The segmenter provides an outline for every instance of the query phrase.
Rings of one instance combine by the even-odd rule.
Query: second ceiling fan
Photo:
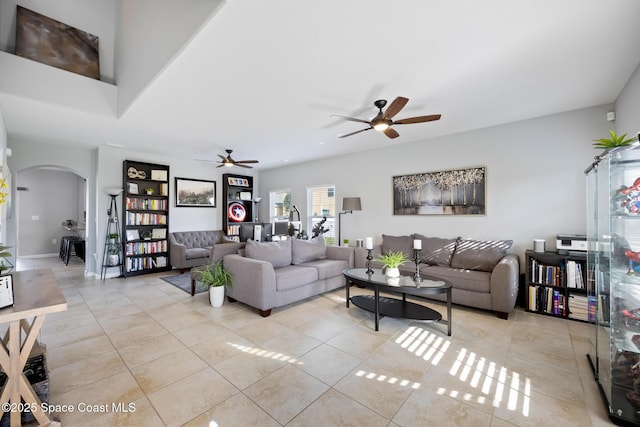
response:
[[[442,116],[439,114],[413,117],[393,121],[392,118],[402,110],[410,99],[402,97],[397,97],[388,107],[383,113],[383,108],[387,105],[387,100],[378,100],[373,103],[379,110],[378,114],[371,120],[367,120],[345,116],[337,115],[332,115],[332,117],[338,117],[346,120],[368,124],[369,127],[353,132],[338,136],[342,138],[350,136],[373,129],[383,132],[386,136],[393,139],[399,136],[398,132],[392,128],[393,125],[406,124],[413,124],[439,120]]]

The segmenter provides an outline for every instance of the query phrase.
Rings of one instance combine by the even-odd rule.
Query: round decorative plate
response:
[[[240,203],[234,202],[229,205],[228,210],[228,218],[235,222],[243,222],[246,217],[246,210],[244,206]]]
[[[146,172],[141,170],[137,172],[137,177],[141,179],[146,179]]]
[[[138,171],[133,167],[129,167],[127,171],[127,174],[129,178],[137,178],[138,176]]]

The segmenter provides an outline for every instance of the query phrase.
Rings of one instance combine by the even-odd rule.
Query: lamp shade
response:
[[[344,197],[343,200],[342,206],[342,210],[345,211],[361,210],[361,201],[360,197]]]

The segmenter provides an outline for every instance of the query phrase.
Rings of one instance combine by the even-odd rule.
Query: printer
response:
[[[566,255],[574,251],[580,252],[584,252],[588,251],[586,235],[563,234],[559,234],[557,237],[557,244],[556,242],[557,253],[561,255]]]

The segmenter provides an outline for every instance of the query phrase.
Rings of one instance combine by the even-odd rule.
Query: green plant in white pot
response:
[[[402,251],[392,252],[394,251],[388,251],[378,256],[373,260],[383,264],[382,272],[388,277],[399,277],[400,273],[398,267],[404,264],[410,260]]]
[[[593,145],[595,149],[608,149],[613,148],[621,146],[626,146],[638,140],[638,136],[634,136],[630,138],[627,138],[627,134],[625,134],[618,136],[615,131],[609,129],[610,138],[603,138],[595,140]]]
[[[226,269],[221,261],[214,264],[207,264],[197,269],[199,276],[199,281],[209,288],[209,292],[210,302],[213,307],[219,307],[223,304],[224,298],[224,288],[230,288],[233,284],[233,274]]]

